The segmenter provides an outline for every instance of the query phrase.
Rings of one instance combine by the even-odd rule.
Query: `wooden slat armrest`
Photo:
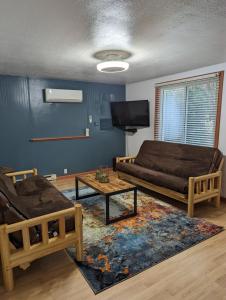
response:
[[[137,156],[126,156],[124,157],[117,157],[116,159],[116,163],[121,162],[134,162],[134,161],[136,157]]]
[[[13,276],[13,268],[20,266],[25,268],[34,260],[66,248],[73,245],[76,249],[76,260],[81,261],[83,257],[82,217],[82,208],[80,204],[75,204],[75,206],[71,208],[45,215],[31,219],[9,225],[5,224],[0,226],[0,248],[4,285],[8,291],[12,290],[14,285]],[[15,250],[11,252],[9,234],[17,231],[22,231],[22,247]],[[41,241],[31,245],[29,228],[36,225],[40,225],[42,237]],[[59,224],[59,235],[54,237],[48,235],[48,222],[53,220],[58,220]],[[66,232],[65,223],[65,216],[71,215],[75,221],[75,229],[69,232]]]
[[[14,184],[15,184],[17,179],[15,178],[18,176],[23,176],[24,179],[28,178],[27,177],[27,175],[31,175],[34,176],[38,174],[37,170],[38,169],[34,168],[31,170],[27,170],[14,172],[8,173],[6,175],[11,178]]]
[[[37,175],[37,169],[35,168],[31,170],[26,170],[14,172],[9,173],[5,174],[9,177],[18,176],[26,175],[30,174]]]
[[[222,172],[220,171],[216,171],[218,172],[208,174],[195,177],[192,178],[194,178],[194,182],[203,181],[213,178],[221,177]]]
[[[193,210],[194,204],[208,199],[210,201],[209,199],[214,198],[215,200],[216,207],[219,208],[220,206],[221,181],[222,174],[221,171],[217,171],[217,172],[204,175],[195,177],[189,177],[189,185],[188,202],[189,208],[190,206],[189,212],[189,216],[193,216]]]
[[[65,209],[60,211],[48,214],[38,217],[30,219],[16,223],[8,225],[7,226],[7,233],[10,233],[21,230],[26,226],[29,227],[31,227],[39,225],[44,222],[48,222],[56,220],[63,216],[65,217],[71,215],[75,214],[75,208],[73,207],[71,208]],[[77,207],[77,208],[82,206],[79,204],[75,206]]]

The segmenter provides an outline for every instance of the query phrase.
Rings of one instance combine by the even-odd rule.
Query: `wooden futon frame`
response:
[[[188,190],[188,194],[186,195],[172,190],[164,187],[158,186],[149,182],[128,174],[124,172],[117,171],[119,178],[125,180],[134,184],[164,195],[170,198],[172,198],[184,203],[188,205],[188,216],[193,218],[194,212],[194,205],[200,202],[208,200],[214,199],[215,205],[218,209],[220,206],[221,189],[222,173],[221,171],[223,166],[224,161],[222,158],[219,168],[217,172],[204,175],[196,177],[189,177]],[[117,157],[116,160],[117,164],[119,162],[134,163],[136,156],[128,156],[126,157]]]
[[[18,267],[18,266],[25,270],[29,266],[32,261],[47,255],[66,248],[73,245],[76,249],[76,259],[81,262],[83,254],[82,243],[83,245],[82,224],[82,210],[80,204],[76,204],[74,207],[23,221],[9,225],[5,224],[0,226],[0,252],[2,264],[3,279],[6,290],[10,291],[14,288],[13,272],[13,268]],[[31,245],[30,242],[30,237],[29,228],[40,225],[41,231],[42,241]],[[18,249],[17,249],[10,243],[9,234],[18,231],[22,232],[23,247]],[[59,235],[54,237],[49,237],[48,230],[48,221],[59,221]],[[14,183],[16,182],[16,176],[22,176],[25,178],[29,175],[37,175],[37,169],[30,170],[12,173],[8,173],[7,176],[11,177]],[[72,216],[75,218],[75,230],[68,233],[66,233],[65,226],[65,217]]]

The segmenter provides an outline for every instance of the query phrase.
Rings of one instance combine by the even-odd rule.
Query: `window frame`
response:
[[[161,92],[161,88],[164,84],[165,85],[175,84],[175,81],[185,82],[189,80],[190,81],[192,81],[199,80],[197,79],[201,77],[199,76],[207,76],[216,73],[218,73],[219,79],[219,84],[217,102],[216,123],[215,128],[214,143],[214,147],[217,148],[219,144],[220,124],[221,118],[222,98],[223,94],[224,76],[224,71],[220,71],[218,72],[210,73],[196,76],[188,77],[180,79],[169,81],[159,83],[155,88],[155,103],[154,124],[154,140],[158,134],[158,117],[160,113],[161,105],[160,106]]]

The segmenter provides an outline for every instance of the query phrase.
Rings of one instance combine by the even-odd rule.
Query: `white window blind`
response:
[[[179,143],[198,145],[213,147],[217,144],[219,127],[217,123],[220,113],[220,94],[222,91],[221,84],[223,84],[223,72],[221,72],[182,81],[181,80],[169,83],[161,84],[157,85],[156,90],[155,126],[155,139],[165,141]]]

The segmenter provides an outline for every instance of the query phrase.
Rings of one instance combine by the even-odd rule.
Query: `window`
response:
[[[210,74],[192,78],[160,84],[156,85],[155,132],[155,139],[158,140],[170,142],[216,147],[218,147],[219,127],[221,103],[224,72],[220,72],[218,73]]]

